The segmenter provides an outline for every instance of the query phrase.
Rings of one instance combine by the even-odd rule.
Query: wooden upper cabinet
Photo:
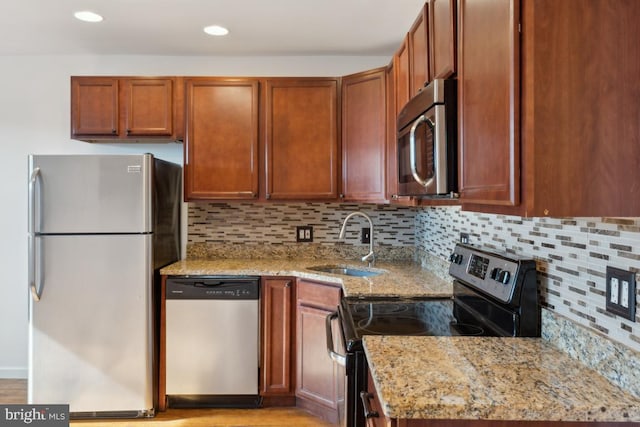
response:
[[[186,94],[186,134],[184,150],[185,200],[242,199],[255,199],[258,195],[258,184],[259,180],[258,161],[259,81],[254,79],[188,78],[185,80]]]
[[[71,77],[71,137],[79,140],[81,136],[88,137],[107,137],[111,138],[119,136],[119,124],[118,79],[105,77]]]
[[[409,78],[410,82],[410,97],[414,96],[431,80],[430,65],[429,67],[430,57],[429,40],[430,36],[429,5],[430,4],[426,3],[410,29],[408,33],[409,62],[410,66]]]
[[[157,142],[182,139],[182,106],[181,79],[173,77],[84,77],[72,76],[71,81],[71,138],[88,141],[115,140],[150,141]]]
[[[386,95],[386,80],[384,67],[374,70],[343,77],[342,86],[342,194],[344,201],[355,201],[382,202],[386,201]]]
[[[387,166],[386,178],[387,182],[386,187],[386,198],[392,202],[397,198],[397,154],[396,123],[395,92],[394,65],[392,60],[387,67],[385,71],[386,77],[386,115],[387,129],[386,139],[387,147],[387,153],[386,168]]]
[[[637,164],[640,157],[640,104],[638,100],[638,82],[640,47],[635,36],[640,16],[640,1],[589,0],[575,15],[576,2],[571,1],[461,0],[460,108],[462,200],[464,209],[523,216],[588,217],[640,215],[640,174]]]
[[[393,58],[393,63],[395,87],[395,99],[396,117],[409,100],[411,96],[410,81],[410,67],[409,44],[408,34],[401,45],[396,52]]]
[[[457,28],[456,23],[457,19],[456,10],[456,0],[429,0],[428,7],[429,11],[428,13],[430,25],[429,27],[430,63],[430,76],[434,79],[441,79],[450,77],[456,73],[456,32]]]
[[[395,101],[395,84],[394,61],[392,60],[385,70],[386,78],[386,161],[386,199],[392,204],[411,205],[415,205],[415,199],[405,196],[398,196],[398,188],[397,137],[396,133],[397,123],[396,119],[397,115]]]
[[[334,200],[338,198],[339,153],[338,102],[338,78],[278,78],[266,80],[264,100],[265,128],[264,138],[265,152],[266,198],[283,200],[290,199]]]
[[[151,135],[166,136],[171,136],[173,133],[174,119],[173,105],[174,83],[173,79],[124,79],[122,83],[125,111],[125,131],[128,136],[147,136]]]
[[[460,0],[460,6],[459,83],[459,180],[462,203],[475,203],[505,205],[515,205],[519,203],[520,175],[519,100],[519,42],[518,38],[519,0]]]

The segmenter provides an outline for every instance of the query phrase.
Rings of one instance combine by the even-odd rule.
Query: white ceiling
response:
[[[240,55],[244,56],[265,55],[344,55],[391,56],[398,46],[424,4],[424,0],[0,0],[0,55],[65,54],[124,54],[147,55]],[[80,10],[91,10],[104,16],[102,23],[92,24],[75,20],[73,13]],[[222,25],[230,29],[230,35],[221,38],[209,36],[202,31],[203,27],[212,24]]]

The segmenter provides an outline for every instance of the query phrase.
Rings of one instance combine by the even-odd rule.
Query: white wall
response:
[[[116,144],[91,144],[70,140],[70,93],[69,76],[74,75],[199,75],[240,76],[339,76],[386,65],[390,58],[376,57],[162,57],[137,56],[0,56],[0,136],[1,140],[0,195],[0,270],[2,274],[0,281],[0,378],[27,377],[27,317],[28,303],[27,280],[27,154],[32,153],[135,153],[152,152],[158,157],[178,163],[182,162],[182,144],[144,144],[138,145]]]

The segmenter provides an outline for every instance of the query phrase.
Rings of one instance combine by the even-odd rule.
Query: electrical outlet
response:
[[[363,227],[361,233],[361,243],[365,243],[366,244],[370,243],[370,237],[371,239],[370,232],[370,228],[368,227]]]
[[[467,244],[469,243],[469,234],[467,233],[461,232],[460,235],[460,243]]]
[[[617,315],[633,321],[635,321],[636,289],[635,273],[617,268],[606,266],[606,310]]]
[[[313,227],[311,226],[297,226],[296,229],[296,241],[299,242],[313,242]]]

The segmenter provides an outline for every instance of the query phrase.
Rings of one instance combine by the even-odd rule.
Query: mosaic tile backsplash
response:
[[[606,294],[605,279],[606,265],[636,272],[637,279],[640,272],[640,218],[527,218],[466,212],[457,207],[438,207],[419,210],[416,215],[416,248],[440,259],[446,259],[459,239],[460,232],[470,233],[470,243],[536,259],[539,276],[542,305],[556,313],[627,346],[636,351],[640,351],[640,314],[637,306],[635,322],[621,318],[605,311]]]
[[[344,241],[337,238],[345,216],[354,211],[361,211],[370,216],[374,224],[374,241],[377,259],[385,260],[413,259],[415,244],[415,209],[372,204],[324,203],[189,203],[187,258],[237,257],[239,252],[252,257],[266,256],[277,258],[309,257],[313,258],[332,257],[358,258],[367,253],[368,245],[360,242],[361,228],[369,227],[368,220],[359,216],[353,217],[348,223]],[[313,226],[313,243],[296,243],[296,226]]]

